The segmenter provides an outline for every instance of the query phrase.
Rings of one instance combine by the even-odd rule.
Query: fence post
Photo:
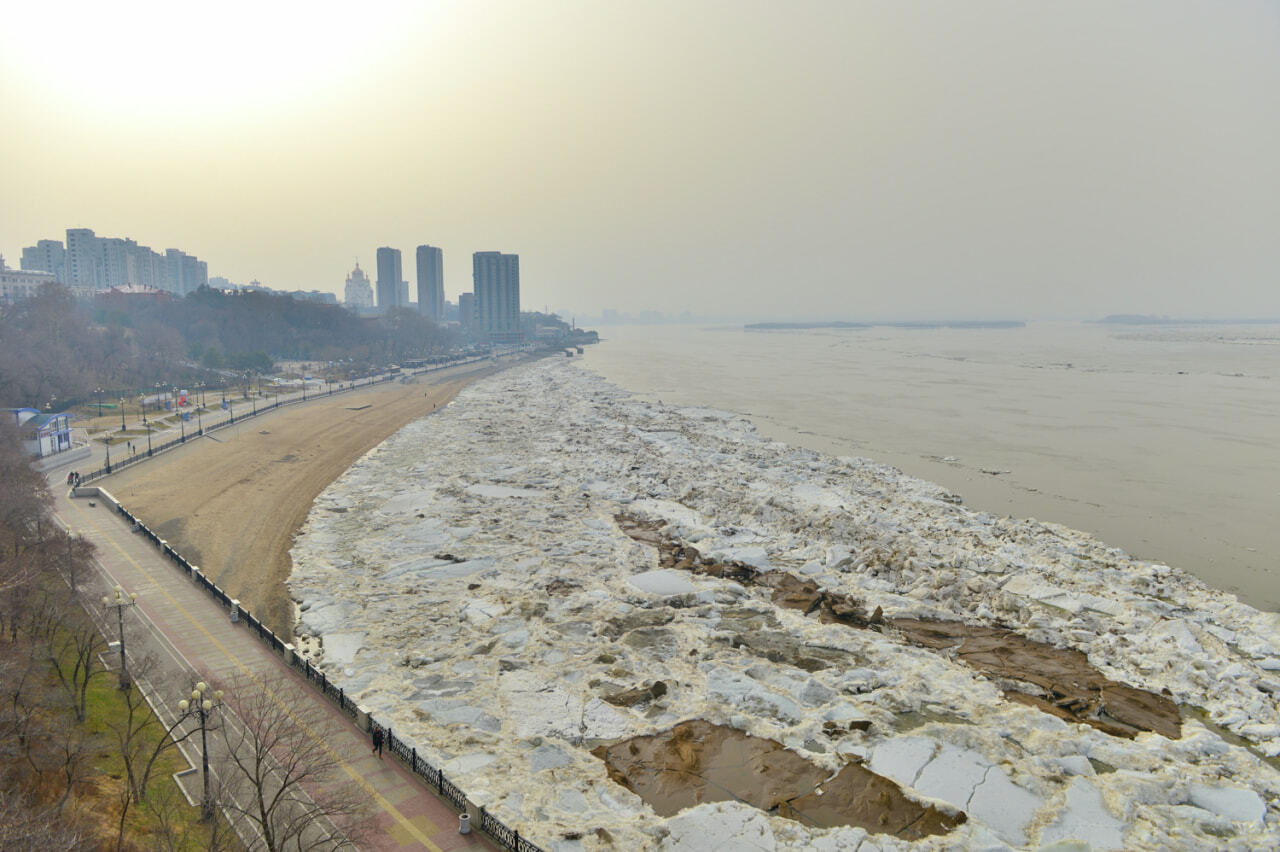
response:
[[[443,772],[442,768],[437,768],[437,786],[438,792],[442,792],[443,780]]]

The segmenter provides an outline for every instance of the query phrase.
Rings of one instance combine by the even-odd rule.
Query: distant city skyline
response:
[[[0,252],[18,266],[22,248],[81,224],[159,247],[184,246],[226,279],[340,294],[352,261],[382,246],[441,248],[446,299],[470,290],[469,255],[495,245],[521,253],[523,303],[599,315],[604,309],[777,319],[1091,318],[1118,313],[1224,317],[1280,315],[1280,167],[1280,6],[1259,0],[1214,4],[1177,0],[1078,0],[888,3],[824,0],[795,4],[655,1],[638,6],[555,0],[526,4],[369,2],[342,15],[298,17],[276,8],[227,4],[214,7],[85,5],[59,20],[56,45],[32,35],[49,27],[45,7],[21,3],[5,11],[10,38],[1,54]],[[254,55],[255,62],[189,61],[194,56]]]

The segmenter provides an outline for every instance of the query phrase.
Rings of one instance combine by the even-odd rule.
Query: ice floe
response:
[[[358,462],[320,497],[294,547],[291,592],[299,604],[299,643],[337,683],[494,813],[546,849],[721,849],[1280,848],[1280,621],[1169,566],[1137,561],[1083,533],[1060,526],[969,511],[943,489],[866,459],[829,457],[767,440],[737,414],[639,400],[574,363],[549,359],[471,384],[449,407],[409,426]],[[965,810],[969,820],[951,832],[910,842],[857,828],[812,826],[734,802],[700,805],[666,818],[611,778],[592,747],[657,732],[695,718],[773,739],[833,775],[854,761],[897,782],[911,798]],[[620,512],[647,519],[710,558],[799,575],[824,590],[882,607],[885,619],[941,619],[1015,630],[1030,640],[1080,652],[1109,679],[1173,698],[1184,710],[1180,739],[1143,732],[1129,740],[1004,699],[1005,685],[943,652],[913,646],[891,631],[852,630],[773,604],[769,589],[660,567],[654,548],[625,534],[614,519]]]

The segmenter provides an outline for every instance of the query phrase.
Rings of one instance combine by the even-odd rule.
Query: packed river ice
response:
[[[764,439],[745,418],[727,412],[641,401],[572,361],[545,359],[471,384],[446,409],[410,425],[359,461],[318,499],[293,549],[292,595],[300,605],[299,643],[360,704],[444,770],[470,797],[545,849],[762,849],[1241,848],[1280,848],[1280,621],[1167,566],[1138,561],[1086,534],[1050,524],[972,512],[944,489],[865,459],[831,457]],[[666,817],[613,779],[591,748],[699,719],[773,740],[834,774],[853,761],[894,781],[914,800],[967,814],[967,821],[945,834],[910,841],[853,827],[820,828],[735,802],[703,804]],[[953,657],[909,644],[892,630],[853,630],[774,605],[764,589],[658,566],[658,553],[619,528],[619,514],[663,525],[663,535],[716,560],[787,571],[896,617],[948,619],[1011,628],[1035,641],[1080,650],[1107,678],[1171,697],[1184,710],[1180,739],[1147,732],[1128,740],[1005,699],[1001,685]],[[666,691],[624,707],[604,699],[660,681]],[[797,661],[806,653],[841,662],[814,668]]]

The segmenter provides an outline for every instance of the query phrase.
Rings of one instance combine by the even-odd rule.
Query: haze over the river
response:
[[[370,2],[302,16],[291,5],[230,1],[212,7],[150,2],[11,5],[0,62],[0,186],[0,249],[15,267],[22,247],[78,227],[196,254],[231,281],[338,292],[356,257],[371,268],[376,247],[442,246],[448,298],[470,287],[471,251],[519,252],[524,306],[595,315],[603,308],[776,318],[1090,317],[1123,312],[1216,317],[1280,316],[1280,240],[1274,239],[1280,219],[1280,15],[1274,2],[1196,3],[1179,0],[1024,2],[659,2],[627,5],[551,0],[536,3]]]

